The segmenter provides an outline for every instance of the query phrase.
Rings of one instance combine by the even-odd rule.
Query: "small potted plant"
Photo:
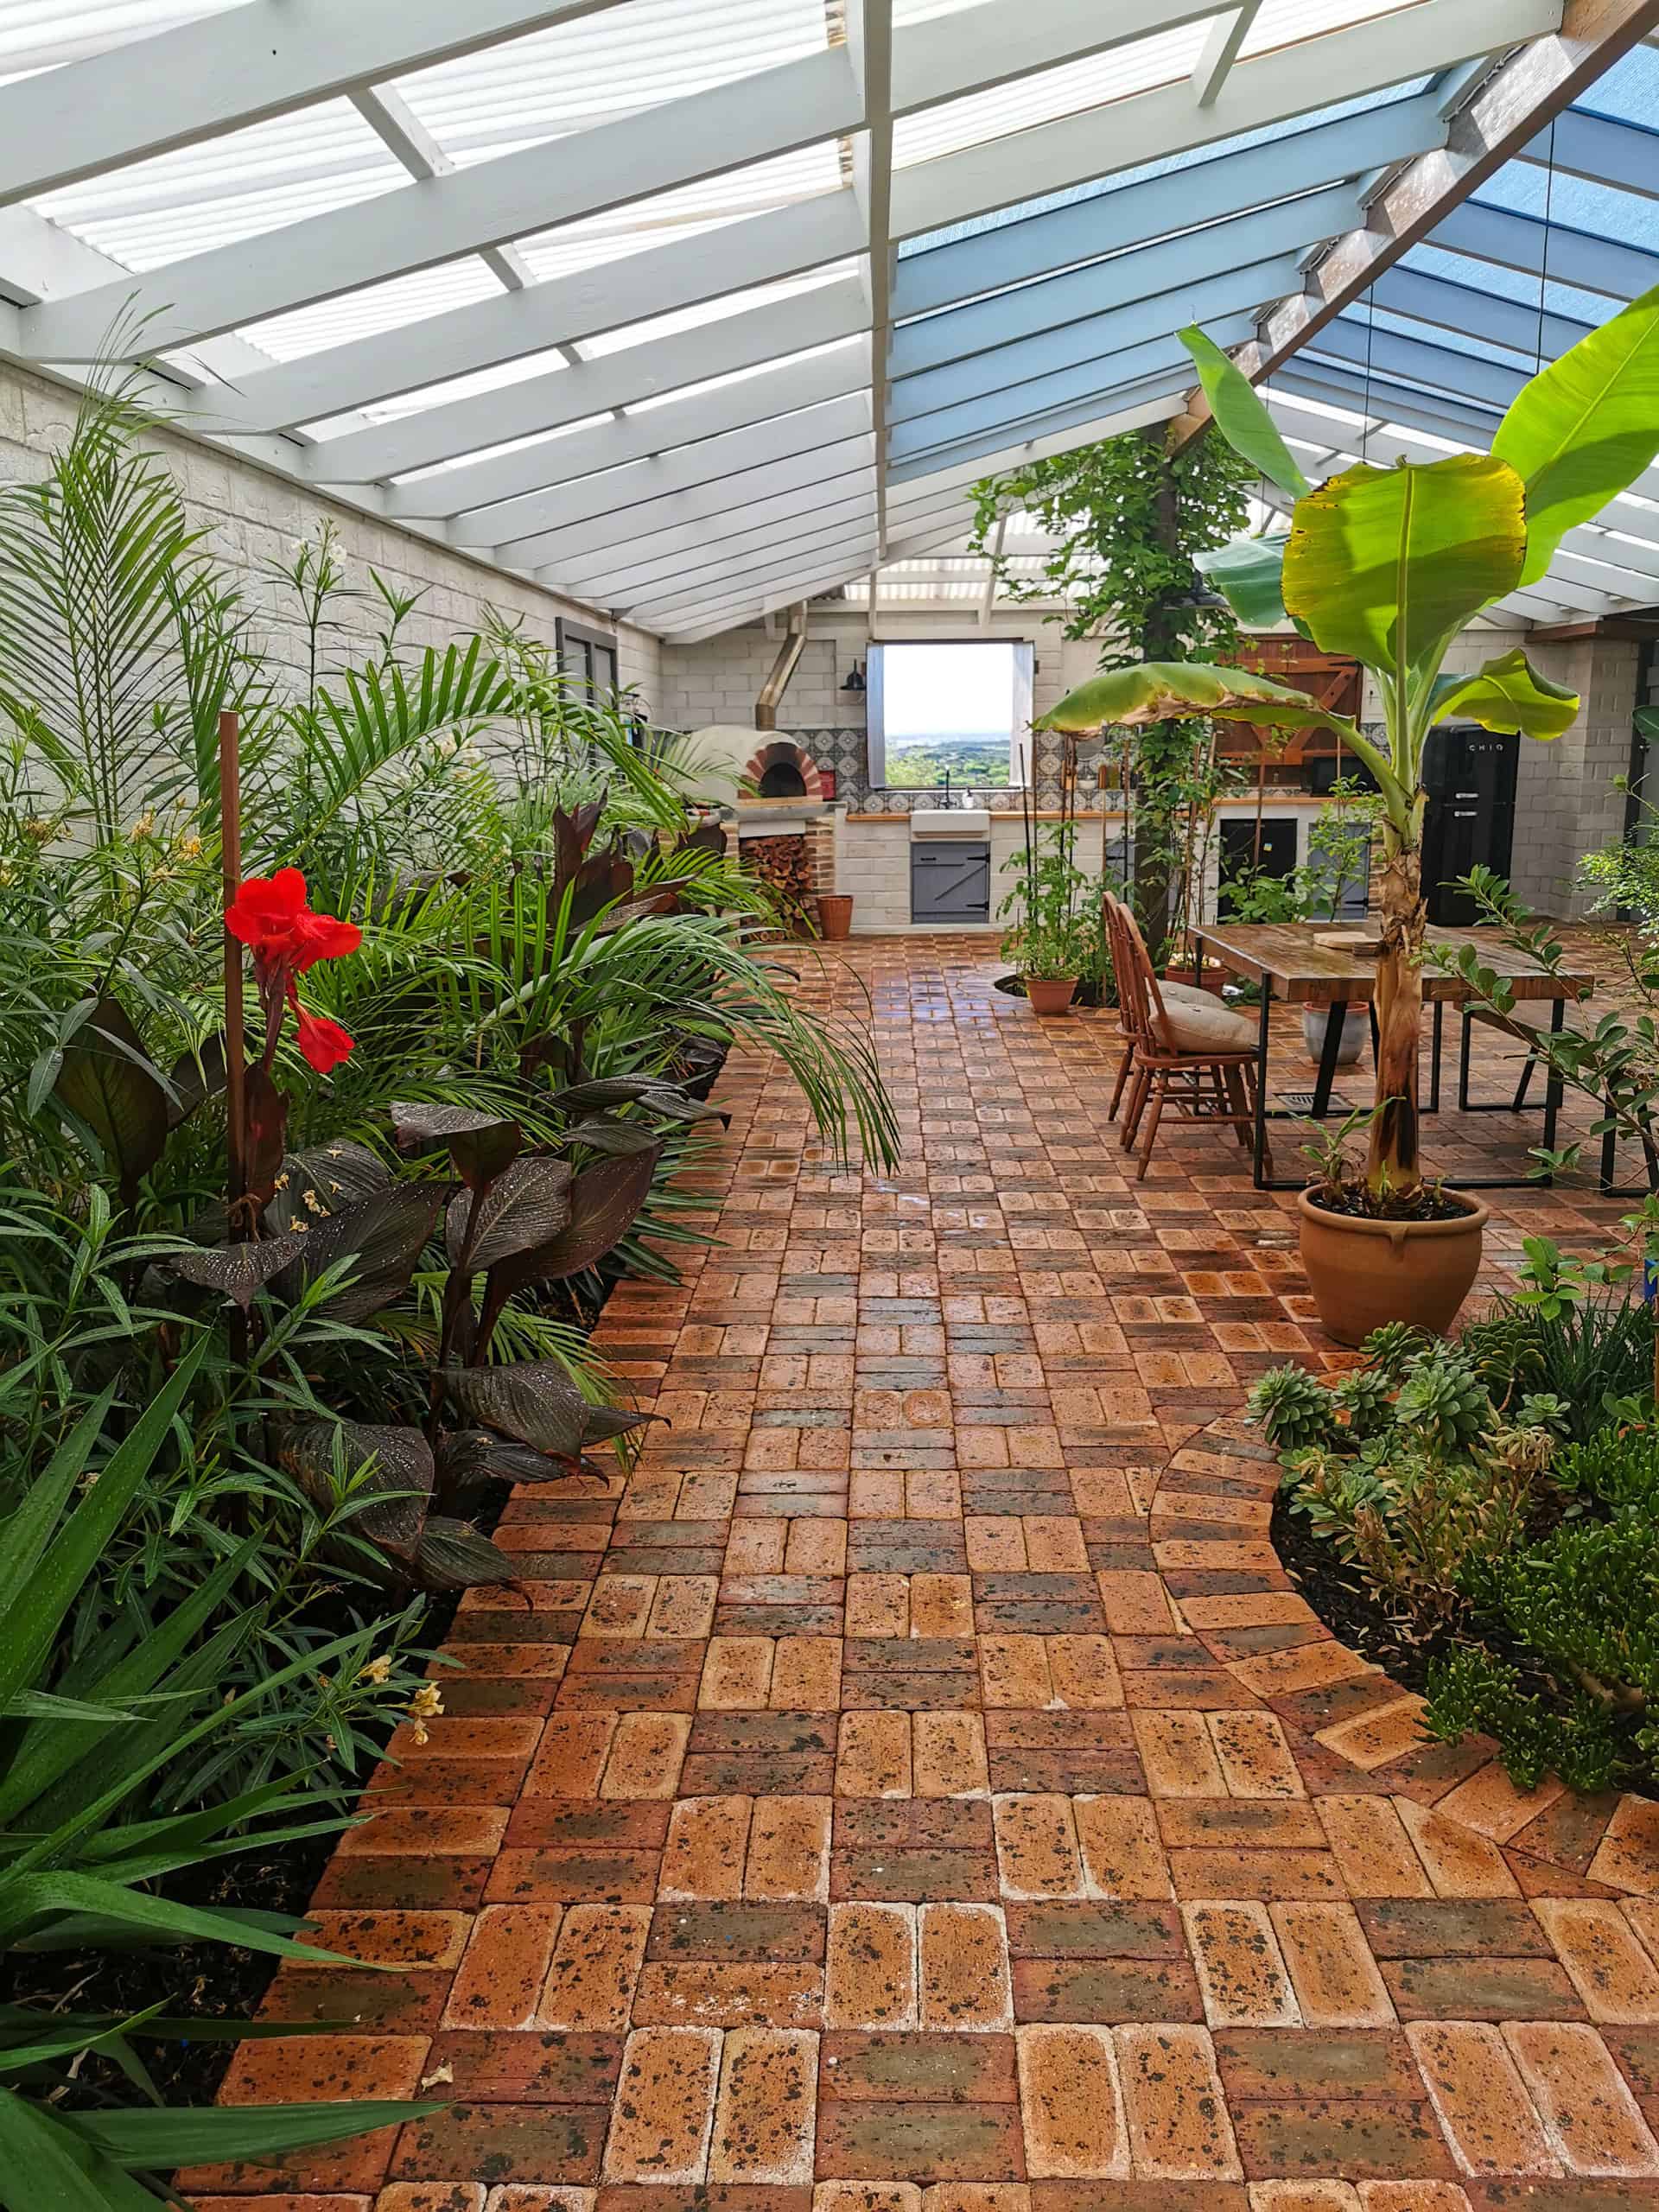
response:
[[[1019,917],[1002,938],[1002,953],[1012,963],[1035,1014],[1060,1015],[1071,1005],[1081,974],[1090,964],[1086,903],[1092,887],[1074,861],[1076,824],[1068,819],[1039,836],[1028,831],[1027,844],[1004,864],[1004,872],[1015,874],[1016,884],[999,909],[1001,915]],[[1093,932],[1103,933],[1097,919]]]

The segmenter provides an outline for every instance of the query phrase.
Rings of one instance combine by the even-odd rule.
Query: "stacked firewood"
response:
[[[801,834],[742,839],[740,849],[743,868],[771,886],[779,894],[791,924],[804,928],[816,892],[808,839]]]

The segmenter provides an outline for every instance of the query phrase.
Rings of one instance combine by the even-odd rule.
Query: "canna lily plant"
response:
[[[1383,733],[1373,740],[1352,720],[1313,705],[1306,695],[1240,668],[1154,663],[1103,674],[1080,687],[1036,726],[1077,732],[1199,715],[1280,728],[1327,727],[1373,772],[1381,794],[1382,944],[1376,976],[1377,1086],[1365,1181],[1373,1198],[1408,1201],[1421,1186],[1417,1091],[1427,911],[1421,876],[1424,750],[1433,728],[1453,718],[1548,741],[1567,731],[1578,714],[1578,696],[1543,677],[1516,649],[1465,675],[1444,671],[1452,642],[1483,609],[1543,575],[1565,536],[1631,485],[1659,453],[1659,289],[1656,287],[1533,378],[1515,397],[1487,454],[1458,454],[1432,464],[1359,465],[1311,486],[1249,380],[1198,328],[1183,331],[1218,428],[1234,448],[1294,503],[1288,531],[1238,542],[1198,562],[1243,621],[1257,627],[1289,619],[1323,651],[1357,658],[1373,676],[1382,706]]]

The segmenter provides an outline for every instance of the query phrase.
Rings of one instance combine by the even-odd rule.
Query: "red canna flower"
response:
[[[329,1017],[313,1014],[301,1006],[290,986],[289,1000],[297,1017],[297,1045],[302,1054],[316,1071],[327,1074],[352,1052],[354,1041],[352,1036]]]
[[[297,1017],[299,1050],[315,1069],[326,1074],[353,1051],[353,1039],[331,1019],[309,1013],[300,1005],[294,978],[321,961],[351,954],[360,946],[363,933],[358,925],[310,909],[304,874],[292,867],[280,869],[272,877],[247,879],[225,912],[226,931],[252,950],[255,976],[267,1027],[262,1065],[269,1074],[281,1033],[285,1001]]]
[[[273,876],[245,880],[226,914],[226,928],[251,950],[261,969],[304,973],[319,960],[340,957],[358,950],[363,935],[359,926],[309,908],[304,874],[295,868],[283,868]]]

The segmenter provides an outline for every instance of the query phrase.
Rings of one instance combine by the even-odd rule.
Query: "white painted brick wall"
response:
[[[487,610],[524,618],[531,632],[550,644],[560,616],[605,631],[613,627],[607,616],[397,524],[374,518],[248,461],[164,430],[149,442],[165,460],[184,497],[191,524],[205,532],[205,545],[237,578],[250,605],[264,615],[266,639],[274,654],[298,666],[299,639],[290,594],[271,581],[272,568],[290,563],[296,540],[315,534],[326,517],[336,524],[344,565],[366,596],[335,606],[345,631],[332,640],[334,656],[344,658],[356,642],[368,644],[381,626],[382,609],[368,582],[372,566],[396,589],[427,594],[402,633],[413,645],[439,644],[480,626]],[[0,366],[0,481],[35,481],[46,474],[53,450],[66,442],[73,422],[76,396],[67,388],[10,368]],[[652,714],[659,713],[660,642],[652,633],[617,625],[620,682],[636,688]]]

